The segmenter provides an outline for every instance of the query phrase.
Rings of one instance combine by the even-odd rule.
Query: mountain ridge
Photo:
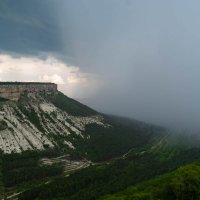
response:
[[[20,153],[24,151],[31,150],[41,151],[47,149],[58,149],[62,152],[75,153],[94,161],[99,160],[103,160],[122,155],[135,146],[146,145],[145,143],[150,142],[156,131],[160,132],[164,131],[157,127],[136,121],[129,121],[128,124],[120,123],[118,118],[100,113],[77,101],[66,96],[62,93],[55,89],[57,85],[52,85],[53,87],[52,92],[48,93],[48,87],[46,92],[35,89],[38,83],[30,83],[31,91],[23,90],[20,94],[18,99],[14,101],[4,98],[0,103],[0,149],[5,153]],[[23,83],[16,84],[23,85]]]
[[[4,126],[2,124],[1,131],[1,139],[0,148],[6,153],[10,153],[15,152],[19,153],[25,150],[43,150],[47,146],[51,148],[55,147],[57,142],[53,139],[56,135],[60,136],[65,135],[75,134],[79,137],[84,137],[82,133],[84,130],[86,124],[92,123],[96,123],[101,124],[101,118],[97,116],[89,117],[73,117],[73,116],[61,111],[60,109],[56,107],[50,102],[46,100],[46,98],[37,95],[37,97],[23,97],[17,102],[10,102],[4,103],[1,107],[1,121]],[[66,141],[69,146],[74,146],[68,141]]]

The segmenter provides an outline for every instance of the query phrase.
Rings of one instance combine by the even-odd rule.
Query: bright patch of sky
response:
[[[93,94],[100,86],[101,88],[101,83],[95,75],[82,72],[80,68],[76,66],[69,65],[63,62],[52,56],[47,57],[42,59],[37,57],[32,57],[14,56],[7,54],[0,54],[0,81],[21,81],[52,82],[58,84],[58,88],[65,93],[72,97],[77,98],[83,98]]]

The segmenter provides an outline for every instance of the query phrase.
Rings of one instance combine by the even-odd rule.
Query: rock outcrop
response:
[[[38,95],[36,99],[31,97],[26,98],[27,101],[23,101],[22,105],[20,101],[10,103],[6,101],[0,105],[0,151],[7,154],[14,153],[19,153],[28,150],[43,150],[46,148],[52,148],[56,147],[68,149],[72,151],[77,149],[78,145],[77,141],[86,141],[90,139],[90,135],[85,132],[87,125],[95,124],[106,128],[108,125],[104,123],[104,118],[98,115],[94,116],[83,117],[79,116],[73,116],[62,110],[58,108],[50,102],[45,97]]]
[[[15,101],[19,99],[21,95],[25,94],[30,95],[34,95],[38,93],[51,94],[53,94],[57,92],[57,85],[53,83],[49,83],[31,82],[0,82],[0,97],[3,98],[11,100],[15,100]]]

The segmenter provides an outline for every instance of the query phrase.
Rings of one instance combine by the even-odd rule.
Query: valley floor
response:
[[[8,199],[13,200],[18,199],[19,195],[33,187],[51,183],[54,180],[58,177],[67,177],[74,172],[81,169],[89,167],[92,163],[92,162],[85,159],[80,160],[76,160],[70,159],[69,155],[62,155],[55,157],[49,156],[51,157],[43,157],[31,152],[24,155],[16,155],[16,158],[10,155],[5,156],[2,160],[0,179],[0,199]],[[37,176],[36,180],[35,177],[30,175],[32,173]],[[24,161],[26,163],[23,167]],[[7,180],[10,178],[12,180]],[[28,178],[27,180],[26,175]]]

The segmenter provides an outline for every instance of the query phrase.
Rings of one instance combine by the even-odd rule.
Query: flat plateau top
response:
[[[45,82],[0,82],[0,85],[55,85],[55,83]]]

